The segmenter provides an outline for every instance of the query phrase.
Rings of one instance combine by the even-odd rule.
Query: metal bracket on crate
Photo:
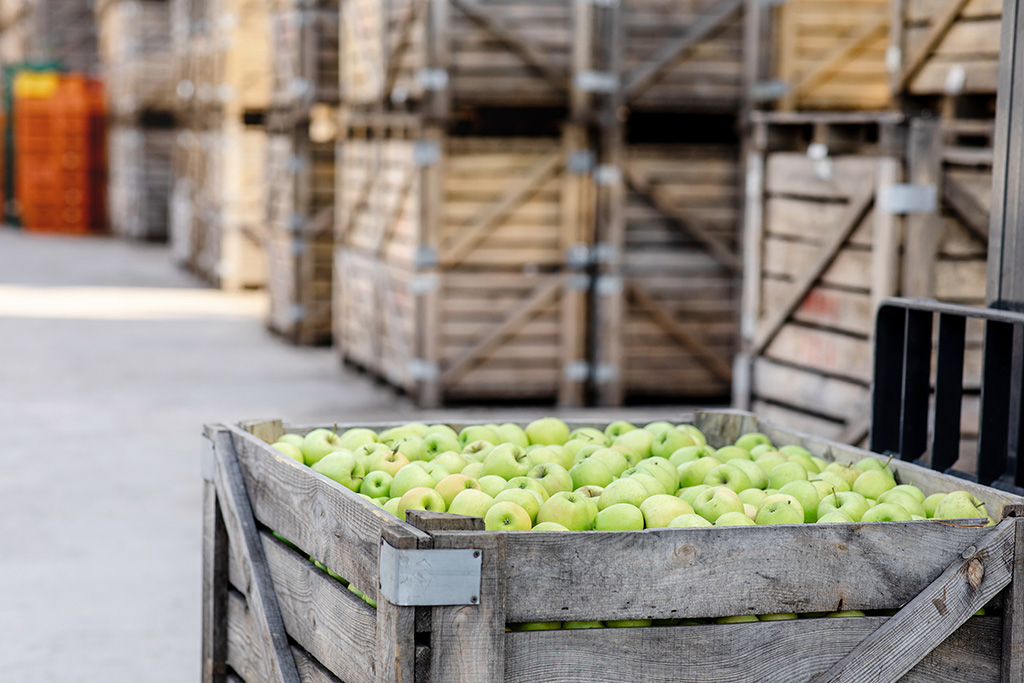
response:
[[[590,93],[611,94],[617,92],[620,87],[620,79],[618,74],[607,72],[592,70],[583,70],[576,74],[573,80],[576,87],[580,90]]]
[[[758,5],[761,7],[767,7],[767,8],[780,6],[786,4],[789,0],[758,0]]]
[[[476,605],[480,603],[482,573],[482,551],[475,549],[397,549],[381,538],[379,558],[380,593],[394,605],[405,606]]]
[[[962,93],[966,85],[967,74],[963,66],[958,63],[948,70],[944,83],[944,92],[948,95],[958,95]]]
[[[288,311],[288,318],[293,323],[301,322],[305,317],[305,310],[303,305],[299,304],[290,304]]]
[[[215,458],[214,445],[211,439],[204,435],[201,436],[200,459],[200,471],[204,481],[213,482],[215,477]]]
[[[610,383],[616,380],[619,376],[619,369],[618,365],[607,363],[596,363],[593,374],[595,383],[600,385]]]
[[[578,360],[567,363],[563,368],[563,374],[566,380],[572,382],[583,382],[587,380],[590,374],[590,364],[582,360]]]
[[[414,381],[434,381],[441,375],[437,364],[420,358],[411,358],[407,364],[407,372]]]
[[[877,203],[880,211],[891,214],[932,213],[936,212],[938,207],[937,187],[933,184],[926,185],[908,184],[890,184],[880,187]]]
[[[293,155],[288,159],[287,166],[288,173],[296,173],[307,169],[310,165],[310,161],[307,157],[300,155]]]
[[[891,45],[886,49],[885,56],[885,63],[887,70],[891,73],[895,73],[899,72],[902,66],[903,58],[902,50],[897,45]]]
[[[772,101],[780,99],[788,94],[790,90],[789,84],[784,81],[777,79],[770,79],[757,82],[751,85],[750,90],[751,97],[754,101],[763,102]]]
[[[595,287],[596,293],[600,296],[618,296],[622,294],[623,290],[623,283],[621,277],[612,275],[605,275],[597,277]]]
[[[176,86],[175,93],[179,99],[190,99],[196,94],[196,89],[193,83],[189,80],[185,79],[178,82]]]
[[[596,157],[593,150],[581,149],[570,151],[567,156],[566,167],[571,174],[581,175],[589,173],[593,170],[596,164]]]
[[[589,289],[591,280],[590,276],[582,273],[578,273],[570,276],[566,282],[566,290],[571,291],[586,291]]]
[[[292,255],[298,257],[299,257],[305,254],[307,247],[306,242],[300,239],[297,239],[292,242]]]
[[[569,246],[566,251],[566,265],[570,268],[577,269],[584,268],[590,264],[591,260],[591,251],[587,244],[581,243],[576,243]]]
[[[622,180],[622,171],[618,166],[602,164],[596,167],[593,175],[595,184],[599,186],[607,187],[621,184]]]
[[[613,264],[618,262],[619,258],[619,250],[614,244],[607,242],[597,242],[592,249],[592,259],[595,264]]]
[[[415,296],[420,296],[437,290],[440,285],[439,277],[435,274],[419,274],[412,277],[410,284],[410,291]]]
[[[441,158],[441,150],[438,142],[431,140],[421,140],[415,142],[413,146],[413,162],[418,167],[423,167],[432,165],[439,162]]]
[[[416,82],[425,90],[433,92],[442,91],[448,87],[449,77],[447,70],[439,68],[425,68],[416,73]]]
[[[433,268],[437,266],[439,262],[437,250],[431,246],[425,245],[419,245],[416,249],[414,256],[414,268],[421,269]]]
[[[301,77],[295,77],[290,80],[289,87],[293,95],[300,97],[312,96],[313,92],[313,86],[309,80]]]

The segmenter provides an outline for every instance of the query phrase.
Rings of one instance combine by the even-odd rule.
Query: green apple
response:
[[[604,449],[605,447],[595,444],[588,444],[576,452],[573,456],[572,465],[566,469],[571,469],[571,466],[578,464],[589,458],[592,454]]]
[[[821,524],[830,523],[853,523],[854,521],[849,515],[842,511],[836,509],[818,518],[817,522]]]
[[[713,620],[715,624],[726,624],[743,623],[758,622],[759,620],[758,616],[754,615],[736,615],[730,616],[720,617]]]
[[[799,454],[809,457],[813,455],[809,450],[804,447],[797,444],[791,444],[779,447],[778,450],[787,456]]]
[[[473,462],[468,464],[462,469],[461,473],[473,478],[478,479],[484,476],[484,466],[482,462]]]
[[[604,628],[603,622],[597,621],[567,621],[562,624],[562,629],[579,629],[600,628]]]
[[[442,466],[451,473],[459,473],[470,463],[462,455],[453,451],[448,451],[439,455],[432,460],[431,464]]]
[[[567,470],[575,464],[574,457],[566,447],[557,445],[542,446],[531,449],[528,453],[528,460],[531,467],[541,464],[548,463],[553,463],[558,465]]]
[[[603,492],[604,488],[605,487],[593,485],[586,485],[576,488],[573,492],[592,500],[593,498],[595,505],[595,511],[596,509],[596,501]]]
[[[715,457],[723,463],[736,459],[741,459],[753,462],[750,454],[747,450],[737,446],[726,446],[716,450]]]
[[[484,469],[485,475],[495,475],[500,476],[507,480],[519,476],[525,476],[530,468],[527,450],[514,444],[506,443],[494,447],[488,454],[484,460]]]
[[[861,470],[850,467],[842,463],[834,462],[828,464],[823,472],[831,472],[840,475],[846,481],[847,485],[852,487],[852,484],[861,473]]]
[[[911,513],[901,506],[895,503],[890,502],[888,503],[878,503],[865,512],[860,521],[865,522],[888,521],[907,521],[911,520]]]
[[[847,491],[851,490],[849,482],[840,474],[834,471],[826,470],[810,477],[812,482],[819,481],[823,482],[838,491]]]
[[[704,491],[710,489],[710,486],[703,484],[697,484],[699,485],[683,488],[676,492],[676,497],[680,498],[692,506],[698,495]]]
[[[271,444],[272,447],[288,457],[303,464],[305,461],[301,448],[293,443],[279,441]]]
[[[468,443],[462,448],[461,452],[464,456],[473,458],[474,461],[482,462],[488,453],[494,448],[495,444],[482,440],[477,440]]]
[[[423,438],[424,452],[420,459],[425,460],[431,460],[438,455],[447,451],[451,451],[460,452],[465,445],[459,441],[457,436],[446,432],[434,431],[429,433]],[[410,455],[410,460],[414,459]]]
[[[652,626],[653,620],[649,619],[631,619],[629,620],[611,620],[603,622],[607,628],[622,628],[645,627]]]
[[[759,509],[755,520],[757,524],[799,524],[804,522],[805,514],[800,504],[794,497],[787,494],[774,494],[766,497]]]
[[[365,444],[379,442],[378,435],[373,430],[366,428],[351,428],[340,435],[340,448],[352,451]]]
[[[769,481],[768,474],[758,465],[752,461],[739,458],[735,458],[723,464],[741,470],[749,478],[751,485],[746,488],[762,489],[766,488]]]
[[[852,491],[838,492],[823,497],[817,511],[819,519],[837,510],[845,514],[854,522],[859,522],[866,511],[871,507],[867,500],[861,495]]]
[[[421,436],[425,436],[431,433],[444,433],[457,438],[458,432],[449,425],[445,424],[435,424],[429,426]]]
[[[484,475],[484,476],[477,478],[482,490],[492,496],[496,496],[499,492],[503,490],[507,484],[507,480],[502,477],[495,475]]]
[[[716,521],[718,517],[727,512],[735,512],[744,513],[743,503],[736,492],[724,486],[715,486],[709,488],[698,495],[692,504],[694,511],[712,523]]]
[[[745,512],[726,512],[717,518],[714,523],[714,526],[724,527],[725,526],[732,526],[755,525],[755,521],[748,516]]]
[[[619,436],[627,432],[636,430],[638,428],[628,421],[620,420],[608,424],[605,428],[604,434],[613,440]]]
[[[923,504],[926,498],[926,496],[920,488],[911,484],[899,484],[890,490],[893,491],[904,492],[915,498],[918,502]]]
[[[752,504],[744,503],[744,514],[752,520],[756,520],[756,516],[758,511],[758,506]]]
[[[677,468],[668,459],[658,456],[653,456],[640,462],[637,466],[641,471],[646,471],[655,476],[665,485],[666,493],[672,493],[679,488],[679,477]]]
[[[536,524],[532,529],[534,531],[569,531],[566,527],[556,522],[551,521],[547,521]]]
[[[825,616],[829,618],[837,618],[860,617],[866,616],[865,612],[858,610],[843,610],[841,611],[827,613]]]
[[[599,512],[615,504],[626,503],[638,508],[647,497],[647,489],[638,480],[628,479],[616,479],[607,485],[597,502]]]
[[[790,620],[794,620],[798,618],[797,614],[793,613],[777,613],[771,614],[758,615],[758,621],[771,621]]]
[[[365,472],[362,465],[351,451],[335,451],[324,456],[313,465],[312,469],[353,491],[358,491],[362,482]]]
[[[688,432],[693,437],[696,443],[703,445],[707,445],[707,440],[702,431],[693,425],[689,424],[676,424],[675,428]]]
[[[948,493],[937,505],[933,517],[935,519],[960,519],[983,518],[988,516],[985,507],[978,498],[966,491],[960,490]]]
[[[657,478],[652,474],[639,468],[632,468],[623,473],[623,478],[631,479],[640,482],[647,489],[648,496],[669,493],[662,481]]]
[[[397,517],[398,515],[398,508],[400,501],[400,499],[396,497],[390,499],[381,507],[386,511]]]
[[[547,500],[550,494],[541,482],[534,478],[526,476],[521,477],[516,477],[507,481],[505,489],[518,488],[530,490],[536,493],[541,497],[542,501]]]
[[[679,484],[680,488],[685,488],[697,485],[702,484],[708,473],[716,467],[723,464],[714,457],[705,457],[697,460],[685,463],[679,466],[677,470],[679,477]]]
[[[374,471],[365,475],[359,488],[359,492],[374,498],[389,496],[393,477],[386,472],[380,471]]]
[[[572,478],[568,470],[559,464],[551,462],[543,462],[536,465],[529,470],[526,476],[539,482],[550,496],[560,491],[572,491],[574,487]]]
[[[455,497],[464,490],[469,489],[480,489],[480,485],[477,480],[461,473],[452,473],[441,480],[433,487],[442,497],[445,503],[446,509],[450,507]]]
[[[667,527],[671,521],[680,515],[693,513],[692,506],[675,496],[666,494],[661,494],[647,497],[639,506],[644,518],[646,528],[652,528]]]
[[[555,417],[545,417],[530,422],[525,429],[526,436],[531,444],[549,445],[556,444],[560,445],[569,440],[569,429],[565,422]]]
[[[899,490],[898,487],[883,492],[876,500],[880,503],[894,503],[902,507],[912,515],[926,517],[926,512],[921,502],[912,494],[905,490]]]
[[[368,442],[354,449],[353,452],[365,467],[375,453],[392,452],[391,447],[386,444],[379,442]]]
[[[301,447],[305,464],[311,466],[317,462],[329,453],[336,451],[340,448],[340,437],[333,431],[323,428],[318,428],[310,431],[304,438]]]
[[[594,528],[599,531],[622,530],[642,530],[644,526],[644,516],[638,507],[627,503],[618,503],[598,511],[595,521]]]
[[[685,513],[669,521],[668,528],[691,527],[710,527],[714,525],[701,516],[695,513]]]
[[[758,508],[768,494],[763,489],[752,487],[743,490],[738,493],[741,500],[744,504],[749,504]]]
[[[397,452],[401,454],[409,461],[424,461],[429,460],[431,456],[428,452],[426,444],[423,438],[414,436],[400,438],[392,444],[392,448]]]
[[[285,433],[276,439],[275,443],[289,443],[297,447],[301,450],[302,444],[304,440],[304,436],[296,433]]]
[[[447,511],[442,496],[432,488],[422,487],[417,487],[408,491],[401,496],[398,508],[398,517],[404,520],[406,511],[411,509],[416,510],[443,512]]]
[[[779,493],[792,496],[800,503],[805,515],[804,521],[807,523],[814,523],[817,519],[817,510],[820,504],[821,500],[817,490],[811,482],[804,480],[796,480],[788,483],[779,488]]]
[[[459,433],[458,437],[460,444],[464,446],[472,442],[480,440],[486,441],[492,444],[497,444],[503,442],[497,430],[488,425],[476,424],[465,426]]]
[[[636,466],[645,459],[640,452],[633,448],[622,444],[613,444],[608,448],[621,452],[626,458],[628,467],[634,467]]]
[[[516,631],[527,631],[550,630],[558,630],[562,628],[562,624],[558,621],[552,622],[529,622],[516,624],[512,625],[511,630]]]
[[[652,455],[658,457],[667,458],[680,448],[691,446],[698,446],[692,436],[686,432],[670,426],[655,436],[651,444],[650,450]]]
[[[801,464],[809,475],[818,474],[821,470],[811,457],[800,454],[787,455],[788,462],[793,462]]]
[[[853,468],[863,471],[874,470],[888,470],[887,464],[889,460],[883,460],[874,456],[867,456],[853,464]]]
[[[453,514],[457,514],[483,518],[491,506],[494,502],[493,497],[478,489],[468,488],[459,492],[452,501],[447,511]]]
[[[716,450],[711,447],[706,445],[699,445],[680,448],[669,456],[668,460],[677,468],[684,463],[692,461],[704,457],[714,456]]]
[[[713,468],[709,471],[702,483],[706,484],[712,487],[724,486],[738,493],[739,491],[752,487],[752,482],[745,472],[738,468],[728,464],[724,464]]]
[[[495,443],[511,443],[525,448],[530,442],[528,437],[524,429],[515,423],[506,422],[498,426],[496,430],[499,436],[499,441]]]
[[[420,465],[434,480],[435,484],[439,482],[451,473],[447,468],[440,464],[435,462],[427,462]]]
[[[799,463],[787,461],[772,468],[768,475],[769,477],[769,487],[777,489],[792,481],[803,480],[809,480],[808,472],[805,467]]]
[[[494,497],[495,503],[510,502],[517,504],[529,514],[531,525],[535,522],[540,509],[544,501],[540,494],[528,489],[513,488],[503,490]]]
[[[770,452],[775,450],[773,446],[768,444],[760,444],[751,448],[749,452],[751,459],[755,459],[766,453]]]
[[[615,478],[613,474],[604,463],[590,458],[586,458],[581,462],[573,466],[569,471],[573,481],[573,486],[577,489],[583,486],[607,486]]]
[[[768,475],[775,467],[789,461],[786,455],[776,451],[771,451],[758,456],[755,461]]]
[[[570,431],[569,440],[579,440],[588,443],[596,443],[603,446],[607,446],[611,444],[611,439],[602,430],[592,427],[580,427]]]
[[[870,469],[861,473],[855,481],[851,488],[855,492],[859,493],[866,498],[877,500],[880,495],[886,491],[897,486],[894,480],[886,471],[880,470]]]
[[[675,429],[677,428],[671,422],[663,420],[658,420],[647,423],[643,428],[656,436],[661,434],[668,430]]]
[[[581,531],[592,529],[596,512],[593,512],[587,498],[577,493],[561,491],[554,494],[542,504],[537,516],[537,522],[554,522],[560,524],[569,530]]]
[[[394,476],[391,484],[390,493],[392,497],[402,497],[405,493],[414,488],[423,487],[428,487],[432,489],[437,483],[431,475],[424,468],[422,463],[418,462],[408,464],[398,470]]]
[[[770,438],[764,434],[759,432],[750,432],[742,435],[737,439],[734,445],[748,451],[758,445],[772,445]]]
[[[635,429],[626,432],[613,439],[613,445],[624,445],[637,451],[642,459],[652,456],[651,448],[655,437],[651,432],[641,429]]]
[[[837,487],[833,484],[824,480],[812,479],[810,482],[815,488],[819,496],[819,500],[824,497],[838,491]]]
[[[929,519],[934,517],[935,510],[939,502],[947,495],[944,491],[940,493],[935,493],[927,496],[923,502],[923,506],[926,512],[926,515]]]
[[[821,457],[812,455],[810,457],[816,468],[819,473],[824,471],[829,463]]]
[[[519,505],[509,500],[496,501],[487,512],[484,517],[486,530],[509,531],[526,531],[532,528],[531,515]]]
[[[389,428],[380,432],[379,437],[380,441],[391,446],[400,439],[412,436],[422,437],[428,431],[428,426],[423,423],[409,423]]]
[[[591,454],[588,459],[595,459],[604,464],[614,476],[618,476],[630,466],[625,456],[621,451],[610,448],[603,448]]]

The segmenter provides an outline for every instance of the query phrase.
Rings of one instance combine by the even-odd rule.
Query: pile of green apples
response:
[[[446,425],[411,423],[377,432],[367,428],[352,428],[338,435],[337,430],[315,429],[305,435],[285,434],[272,446],[402,519],[410,508],[482,517],[489,531],[640,530],[644,528],[814,523],[839,523],[935,519],[989,518],[983,503],[964,490],[927,494],[911,483],[899,484],[885,461],[869,456],[850,466],[823,460],[799,445],[774,445],[766,435],[754,432],[741,435],[733,445],[713,449],[699,428],[660,420],[640,427],[625,421],[610,422],[603,430],[587,427],[573,429],[556,417],[542,417],[523,428],[513,423],[470,425],[458,432]]]

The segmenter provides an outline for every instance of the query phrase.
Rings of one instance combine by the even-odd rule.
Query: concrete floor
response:
[[[102,239],[35,237],[0,227],[0,641],[0,681],[39,682],[175,682],[196,680],[200,670],[201,582],[201,482],[198,453],[202,423],[278,416],[294,422],[430,418],[388,389],[340,368],[329,349],[294,349],[267,333],[261,321],[266,300],[258,293],[231,295],[209,290],[172,264],[167,248]],[[667,406],[654,409],[561,412],[566,416],[654,418],[678,415],[681,409]],[[502,411],[502,417],[533,417],[558,411],[542,407]],[[495,414],[495,409],[461,412],[466,419]]]

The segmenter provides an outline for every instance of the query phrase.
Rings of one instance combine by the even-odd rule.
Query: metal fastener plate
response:
[[[477,605],[480,601],[482,551],[473,549],[396,549],[382,538],[379,559],[380,593],[396,606],[462,605]]]

